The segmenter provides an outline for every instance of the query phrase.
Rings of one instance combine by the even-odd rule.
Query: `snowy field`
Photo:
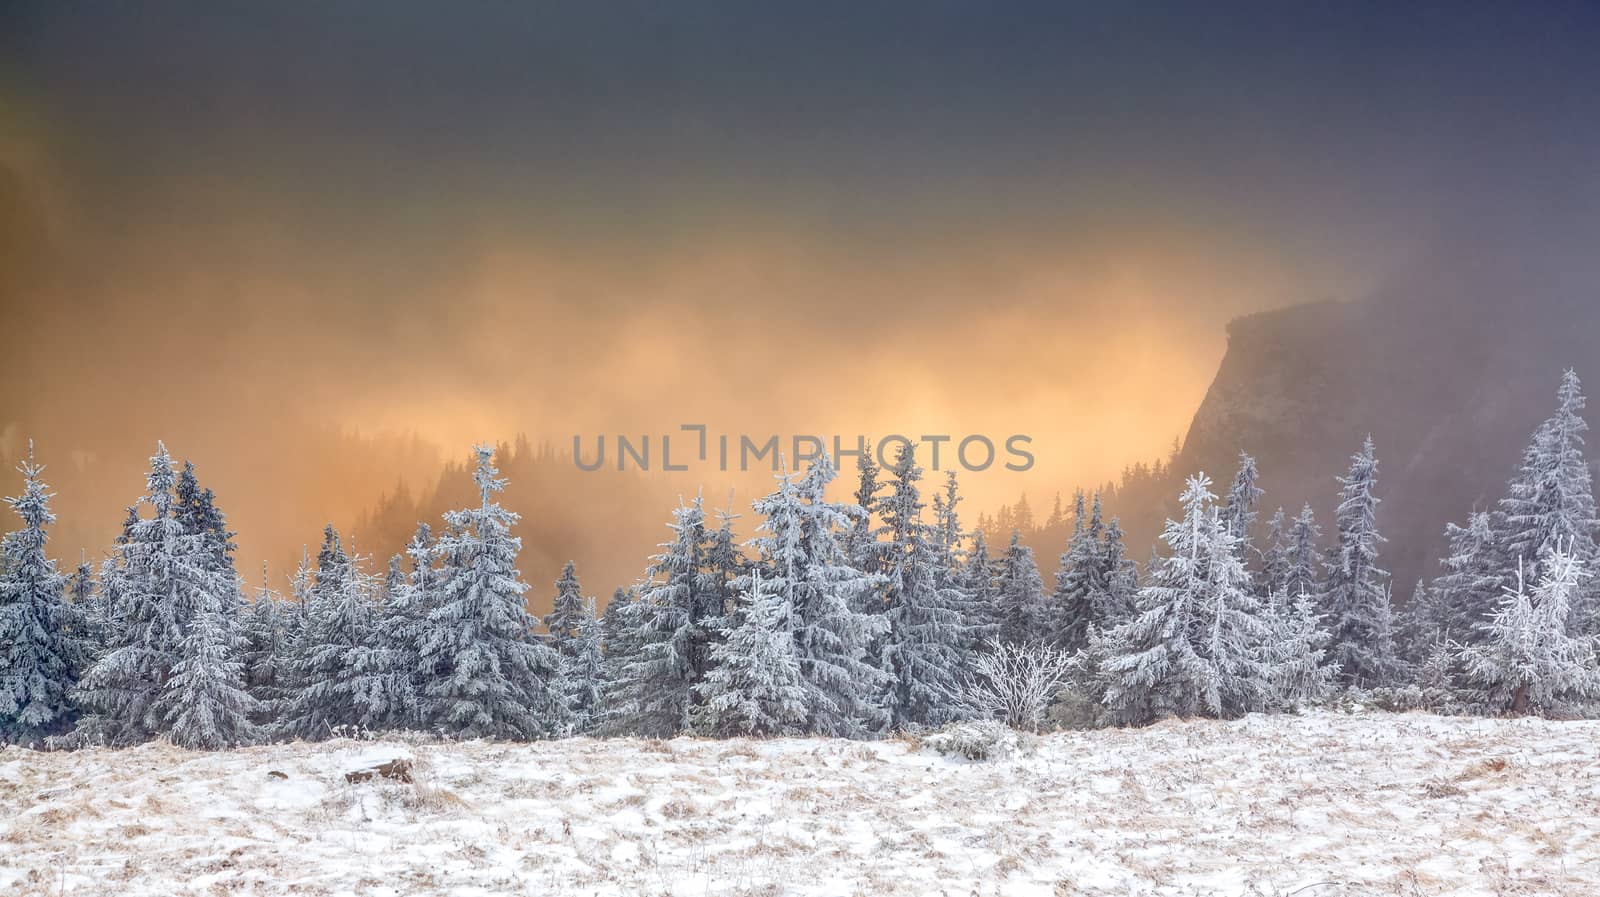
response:
[[[1497,721],[1420,716],[1316,714],[1054,735],[1024,741],[1011,758],[978,763],[945,758],[904,739],[868,744],[826,740],[413,744],[397,741],[294,744],[207,755],[155,744],[129,750],[41,754],[9,747],[0,752],[0,895],[340,894],[371,895],[1210,895],[1600,895],[1600,722]],[[415,780],[348,783],[344,773],[396,757],[410,757]]]

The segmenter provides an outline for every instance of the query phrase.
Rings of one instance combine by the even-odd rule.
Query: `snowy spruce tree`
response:
[[[44,467],[35,463],[30,440],[28,457],[17,467],[25,482],[22,494],[5,500],[22,521],[22,528],[6,535],[0,548],[4,563],[0,570],[0,743],[34,745],[64,731],[77,714],[71,695],[84,658],[84,645],[73,637],[77,609],[65,603],[64,590],[67,580],[46,553],[47,529],[56,519],[49,506],[51,495],[41,477]]]
[[[243,662],[244,640],[229,620],[234,610],[223,605],[235,593],[218,581],[216,589],[205,592],[183,639],[181,655],[163,689],[162,702],[168,733],[174,744],[192,749],[217,750],[252,743],[260,733],[252,718],[261,707],[246,689]]]
[[[1322,535],[1311,506],[1306,503],[1291,525],[1286,536],[1282,580],[1276,584],[1273,591],[1291,600],[1307,595],[1319,601],[1325,590],[1323,575],[1322,553],[1318,545]]]
[[[587,734],[593,731],[601,717],[603,695],[602,690],[605,678],[601,623],[597,615],[595,601],[593,597],[585,599],[583,609],[566,644],[565,652],[561,654],[561,691],[569,722],[570,732],[577,734]]]
[[[250,610],[242,625],[244,643],[242,660],[245,688],[257,704],[252,720],[259,726],[268,726],[275,718],[282,692],[284,672],[283,668],[292,640],[288,625],[290,613],[283,599],[269,584],[267,565],[263,561],[261,585],[256,589]]]
[[[1482,631],[1477,625],[1495,610],[1515,573],[1516,560],[1508,559],[1497,531],[1496,514],[1484,510],[1471,514],[1465,527],[1451,522],[1446,529],[1448,552],[1441,562],[1445,572],[1434,580],[1428,591],[1428,597],[1439,616],[1427,623],[1427,642],[1448,641],[1476,643]]]
[[[881,565],[883,547],[877,539],[877,533],[872,524],[872,512],[877,507],[880,488],[878,477],[881,470],[872,455],[872,450],[863,450],[857,458],[857,486],[854,495],[859,513],[853,515],[850,533],[845,540],[845,549],[853,565],[866,574],[877,573]]]
[[[1091,607],[1096,628],[1106,629],[1121,623],[1132,615],[1136,604],[1139,581],[1137,565],[1126,554],[1124,539],[1119,520],[1114,517],[1106,527],[1101,543],[1099,561],[1100,571],[1095,589],[1091,594]]]
[[[1050,641],[1054,617],[1044,595],[1042,579],[1031,548],[1022,543],[1019,531],[1013,529],[1006,553],[1001,557],[997,588],[997,602],[1000,625],[999,637],[1002,642],[1012,644],[1040,643]]]
[[[972,545],[960,574],[962,587],[968,599],[967,618],[973,637],[983,642],[1000,639],[1002,622],[999,580],[1000,570],[989,554],[986,538],[981,528],[972,530],[971,537]]]
[[[1559,548],[1586,566],[1594,559],[1597,522],[1591,474],[1584,450],[1588,427],[1581,414],[1587,404],[1576,372],[1567,370],[1558,391],[1558,411],[1538,428],[1525,452],[1520,471],[1508,486],[1508,493],[1499,506],[1504,529],[1501,540],[1508,568],[1521,559],[1530,579],[1538,579],[1545,556]]]
[[[700,729],[712,735],[786,736],[803,732],[810,714],[805,686],[796,654],[795,623],[791,603],[764,584],[759,567],[750,574],[748,589],[740,598],[739,625],[727,631],[725,639],[712,648],[712,669],[696,689],[702,699]]]
[[[880,496],[876,509],[882,524],[878,541],[884,544],[882,567],[885,578],[885,614],[889,628],[881,641],[879,667],[891,676],[884,700],[892,729],[911,725],[940,725],[962,715],[961,672],[967,659],[962,646],[971,642],[962,610],[966,597],[956,588],[939,586],[936,534],[924,520],[920,488],[922,468],[916,464],[914,447],[903,443],[890,470],[893,480],[887,484],[888,494]]]
[[[1171,553],[1152,562],[1151,582],[1140,591],[1137,616],[1106,632],[1094,631],[1089,651],[1102,679],[1101,701],[1113,723],[1139,724],[1170,715],[1230,717],[1267,707],[1276,697],[1267,613],[1251,591],[1248,574],[1238,553],[1238,539],[1225,525],[1204,474],[1190,479],[1180,500],[1185,513],[1182,520],[1168,520],[1162,537]]]
[[[1313,597],[1303,595],[1292,599],[1275,595],[1266,605],[1270,630],[1266,647],[1271,671],[1272,701],[1275,706],[1291,709],[1299,705],[1321,700],[1332,690],[1336,672],[1327,651],[1331,638]]]
[[[220,587],[205,536],[188,532],[175,514],[175,474],[165,445],[159,442],[146,480],[146,493],[132,513],[117,547],[117,563],[104,572],[102,585],[115,595],[116,612],[107,649],[81,678],[76,697],[87,713],[79,728],[80,740],[117,745],[140,743],[166,730],[169,719],[162,699],[173,669],[184,656],[184,637],[198,610],[207,605],[210,591]],[[149,507],[150,517],[139,516],[138,507]]]
[[[1257,462],[1250,454],[1241,451],[1238,470],[1225,497],[1221,513],[1223,524],[1241,543],[1241,556],[1247,559],[1251,556],[1251,528],[1256,517],[1256,506],[1264,491],[1257,484],[1259,477]]]
[[[1340,502],[1336,514],[1337,542],[1326,563],[1327,577],[1322,605],[1333,634],[1332,655],[1339,668],[1341,681],[1354,687],[1369,688],[1392,684],[1402,674],[1395,647],[1388,573],[1378,565],[1379,545],[1386,540],[1377,529],[1376,512],[1380,501],[1374,494],[1378,465],[1370,435],[1353,459],[1349,473],[1341,478]]]
[[[431,674],[422,694],[428,726],[462,738],[526,739],[561,734],[570,726],[559,690],[559,657],[537,639],[523,597],[527,589],[515,565],[522,541],[509,533],[519,516],[503,508],[494,497],[506,487],[493,463],[492,448],[478,445],[474,479],[481,500],[477,507],[446,513],[447,531],[436,546],[442,562],[438,601],[430,612],[421,645],[422,661]]]
[[[702,499],[697,495],[693,502],[679,506],[669,527],[675,536],[652,559],[637,601],[625,611],[633,626],[629,655],[612,684],[614,725],[627,732],[654,737],[670,737],[693,727],[693,708],[700,700],[695,688],[710,670],[710,650],[720,638],[725,622],[720,589],[706,574],[705,561],[708,543]]]
[[[846,549],[855,523],[865,514],[857,505],[828,502],[825,491],[837,474],[829,456],[818,457],[798,481],[788,471],[779,475],[776,491],[754,502],[754,510],[763,517],[750,544],[755,552],[754,570],[739,580],[741,613],[747,612],[758,599],[772,603],[772,622],[791,634],[803,712],[799,725],[805,731],[837,737],[859,737],[882,728],[887,719],[877,701],[887,683],[885,675],[871,663],[870,648],[888,626],[883,616],[859,611],[864,595],[877,589],[879,577],[854,567]],[[758,593],[752,579],[758,570],[763,582]]]
[[[1051,618],[1047,631],[1019,641],[1047,640],[1070,653],[1075,653],[1086,645],[1089,628],[1096,623],[1094,603],[1094,595],[1104,589],[1100,540],[1101,530],[1099,501],[1097,495],[1093,516],[1086,518],[1085,496],[1080,490],[1075,499],[1074,530],[1066,550],[1061,556],[1049,609]]]
[[[275,733],[281,737],[308,740],[323,740],[364,725],[367,711],[359,699],[358,681],[363,671],[359,661],[374,639],[377,585],[344,550],[335,529],[326,527],[315,580],[308,593],[303,622],[285,660],[282,676],[284,685]]]
[[[1495,612],[1480,625],[1483,634],[1479,644],[1461,650],[1467,675],[1480,701],[1492,710],[1515,714],[1548,713],[1573,700],[1591,699],[1600,694],[1600,670],[1597,666],[1595,637],[1570,633],[1570,616],[1588,573],[1580,561],[1560,548],[1553,548],[1546,556],[1537,586],[1530,593],[1521,574],[1507,590]]]
[[[555,584],[556,592],[551,614],[544,616],[543,621],[553,647],[565,657],[569,654],[569,642],[576,636],[579,625],[585,614],[586,601],[581,594],[581,589],[573,560],[568,560]]]

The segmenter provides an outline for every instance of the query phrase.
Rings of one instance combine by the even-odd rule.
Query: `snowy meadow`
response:
[[[1023,737],[983,762],[945,755],[910,737],[868,742],[806,738],[433,743],[397,740],[278,744],[218,753],[186,751],[161,742],[129,749],[42,753],[9,747],[0,752],[0,892],[26,897],[67,894],[614,895],[1190,895],[1340,897],[1476,895],[1584,895],[1600,891],[1600,723],[1321,712]],[[398,758],[410,760],[410,783],[378,776],[353,784],[346,774]]]

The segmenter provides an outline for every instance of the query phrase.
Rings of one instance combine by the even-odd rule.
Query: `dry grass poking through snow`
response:
[[[191,753],[164,745],[55,754],[0,750],[0,895],[348,894],[353,895],[979,895],[1213,895],[1277,897],[1600,894],[1600,723],[1447,719],[1416,715],[1311,716],[1165,724],[1142,730],[1059,734],[1025,742],[1019,756],[982,764],[944,759],[905,739],[866,744],[824,740],[416,744],[393,742],[270,746],[223,754]],[[347,784],[345,770],[398,756],[412,757],[415,781]]]

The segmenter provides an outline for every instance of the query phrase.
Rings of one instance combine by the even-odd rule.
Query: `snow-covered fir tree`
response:
[[[883,549],[872,523],[871,513],[877,506],[880,488],[878,478],[880,470],[869,448],[862,451],[857,457],[857,487],[854,494],[860,513],[853,516],[850,533],[845,541],[846,552],[854,566],[866,573],[876,573],[880,570]]]
[[[1049,608],[1051,619],[1047,631],[1023,638],[1014,638],[1014,641],[1048,640],[1069,653],[1074,653],[1086,645],[1088,629],[1096,623],[1093,597],[1098,589],[1103,590],[1105,585],[1101,577],[1101,559],[1099,505],[1097,496],[1094,517],[1086,517],[1085,495],[1080,491],[1075,498],[1074,529],[1066,550],[1061,556]]]
[[[582,613],[579,617],[561,655],[561,689],[571,732],[578,734],[586,734],[592,731],[600,719],[604,678],[604,659],[602,651],[602,632],[594,598],[585,599]]]
[[[1000,569],[989,554],[986,536],[980,527],[971,532],[972,545],[961,573],[961,584],[968,598],[967,621],[974,637],[984,641],[1000,639],[1002,621],[999,582]]]
[[[1013,529],[1006,552],[1000,560],[996,602],[998,609],[1000,640],[1006,643],[1019,644],[1049,641],[1054,617],[1044,595],[1042,579],[1031,548],[1022,543],[1020,533]]]
[[[1267,643],[1274,705],[1287,708],[1320,700],[1332,690],[1336,671],[1327,653],[1330,636],[1314,598],[1304,595],[1291,599],[1275,595],[1265,605],[1269,612],[1268,625],[1272,628]]]
[[[759,567],[750,574],[748,590],[740,598],[739,624],[726,632],[726,639],[712,648],[712,669],[696,689],[702,698],[701,729],[711,734],[771,736],[795,735],[803,731],[809,717],[808,696],[796,654],[795,623],[792,604],[763,583]]]
[[[64,731],[77,714],[71,695],[84,659],[84,645],[73,638],[75,608],[66,604],[64,592],[67,580],[46,553],[47,529],[56,519],[49,506],[52,495],[41,478],[44,467],[35,463],[30,440],[28,457],[17,467],[25,482],[21,494],[5,501],[22,521],[22,528],[7,534],[0,546],[4,563],[0,573],[0,742],[31,745]]]
[[[427,607],[406,572],[400,555],[394,555],[379,589],[368,642],[352,650],[349,656],[350,691],[357,713],[356,724],[370,731],[385,731],[418,728],[424,724],[421,691],[425,681],[423,677],[422,640],[427,628]]]
[[[1368,435],[1360,452],[1353,456],[1349,473],[1341,478],[1340,500],[1336,514],[1337,542],[1326,563],[1327,575],[1322,607],[1328,617],[1333,637],[1331,650],[1344,684],[1368,688],[1394,683],[1402,670],[1395,649],[1388,573],[1379,566],[1379,545],[1386,541],[1377,528],[1376,513],[1380,501],[1374,493],[1378,467],[1373,441]]]
[[[1564,373],[1558,392],[1558,410],[1538,428],[1524,454],[1521,469],[1508,486],[1508,493],[1499,506],[1504,529],[1500,540],[1509,565],[1521,558],[1530,578],[1537,579],[1545,556],[1559,547],[1586,566],[1595,558],[1595,539],[1598,526],[1591,472],[1585,457],[1585,437],[1588,427],[1582,415],[1586,402],[1578,376],[1570,369]]]
[[[428,726],[465,738],[534,738],[560,734],[570,726],[559,689],[559,659],[553,649],[537,640],[523,597],[528,588],[515,565],[522,541],[509,533],[519,516],[501,506],[494,497],[506,487],[493,464],[493,450],[486,445],[475,448],[477,459],[473,477],[481,500],[477,507],[446,513],[448,528],[437,546],[442,563],[438,602],[430,611],[421,645],[422,662],[433,673],[422,694]]]
[[[261,585],[256,589],[248,616],[243,621],[242,632],[244,643],[242,660],[245,688],[257,704],[252,721],[265,727],[275,718],[283,687],[283,668],[292,640],[288,625],[292,611],[286,608],[284,600],[269,584],[267,564],[263,561]]]
[[[219,581],[214,589],[204,592],[183,640],[181,655],[163,689],[161,702],[170,739],[179,746],[196,749],[215,750],[251,743],[258,737],[258,730],[251,718],[260,708],[245,687],[242,655],[246,645],[229,618],[234,610],[223,605],[233,594],[221,581],[221,574],[212,574]]]
[[[1507,590],[1496,611],[1480,625],[1484,633],[1479,644],[1461,650],[1467,675],[1480,700],[1493,710],[1516,714],[1547,713],[1570,701],[1600,696],[1600,671],[1597,666],[1595,637],[1569,632],[1573,604],[1589,575],[1579,559],[1554,546],[1541,567],[1539,583],[1530,593],[1521,574]]]
[[[936,535],[924,520],[920,486],[922,468],[916,464],[914,446],[902,444],[893,467],[887,494],[880,497],[875,510],[882,523],[878,540],[884,544],[882,568],[886,578],[885,613],[889,626],[879,648],[879,667],[891,676],[884,703],[893,729],[911,725],[940,725],[962,714],[960,673],[966,658],[962,647],[971,641],[961,609],[966,599],[958,589],[939,585]]]
[[[652,559],[638,601],[627,610],[634,624],[634,648],[613,687],[615,704],[610,708],[623,730],[647,736],[670,737],[693,726],[692,709],[700,700],[694,688],[710,670],[710,653],[725,623],[720,590],[704,570],[708,539],[701,496],[679,506],[669,527],[675,536]]]
[[[740,517],[730,508],[717,511],[718,527],[709,533],[705,557],[706,587],[717,596],[711,601],[725,621],[725,626],[732,625],[731,615],[735,613],[739,595],[736,585],[747,572],[748,566],[733,526]]]
[[[1282,579],[1272,591],[1289,599],[1297,599],[1302,595],[1320,599],[1324,592],[1322,554],[1318,544],[1322,534],[1311,506],[1307,502],[1291,525],[1286,536]]]
[[[227,528],[225,516],[216,503],[216,496],[210,488],[200,488],[193,463],[186,460],[175,481],[173,513],[185,534],[198,538],[197,554],[206,571],[217,578],[218,599],[225,615],[220,624],[232,630],[244,603],[240,580],[233,559],[236,546],[233,540],[235,534]]]
[[[349,727],[363,726],[367,710],[358,699],[362,656],[371,645],[375,630],[377,583],[345,553],[332,526],[326,529],[315,583],[311,586],[302,624],[281,671],[284,686],[275,733],[282,737],[312,740],[330,738]]]
[[[118,745],[140,743],[164,731],[168,721],[161,699],[173,669],[183,657],[185,634],[198,609],[206,605],[207,591],[218,587],[204,535],[188,533],[175,514],[175,474],[165,445],[159,442],[138,507],[149,507],[152,516],[145,518],[134,512],[117,547],[118,563],[106,571],[103,582],[116,596],[116,615],[107,649],[81,678],[76,697],[87,713],[79,728],[83,740]]]
[[[66,585],[66,597],[70,609],[68,633],[80,647],[82,664],[86,666],[98,656],[107,640],[112,618],[109,596],[97,586],[94,569],[85,552],[80,553],[80,563],[68,579]]]
[[[1441,599],[1440,593],[1420,578],[1413,588],[1410,599],[1394,615],[1397,621],[1394,637],[1403,659],[1412,664],[1420,664],[1427,660],[1439,646],[1452,644],[1449,609]]]
[[[1516,560],[1508,560],[1497,533],[1496,514],[1486,511],[1476,511],[1470,516],[1466,527],[1453,523],[1447,525],[1446,534],[1448,548],[1446,557],[1440,561],[1446,571],[1433,581],[1427,596],[1440,615],[1431,622],[1428,642],[1443,641],[1475,643],[1483,631],[1476,625],[1494,611],[1515,573]]]
[[[1254,580],[1258,595],[1265,599],[1275,595],[1286,595],[1285,585],[1288,569],[1288,521],[1284,510],[1280,505],[1268,520],[1267,529],[1262,542],[1260,569]]]
[[[1096,627],[1104,629],[1112,627],[1124,621],[1134,613],[1139,585],[1137,564],[1127,556],[1123,534],[1118,518],[1113,518],[1107,526],[1101,543],[1099,560],[1100,572],[1095,590],[1091,594],[1091,605]]]
[[[634,665],[641,657],[644,608],[640,607],[635,592],[618,586],[601,615],[600,632],[603,664],[600,691],[601,696],[599,713],[591,720],[590,727],[595,734],[610,736],[631,734],[635,723],[634,712],[640,684],[631,675]]]
[[[742,614],[758,596],[751,579],[757,569],[763,580],[759,595],[779,605],[772,609],[773,619],[791,632],[804,714],[799,723],[807,731],[839,737],[858,737],[879,729],[887,722],[878,702],[887,678],[871,661],[869,649],[888,626],[884,616],[861,611],[862,595],[876,589],[878,577],[853,567],[845,546],[856,522],[865,513],[857,505],[828,502],[825,491],[837,474],[827,455],[817,459],[797,482],[790,473],[779,474],[777,490],[755,502],[754,510],[763,517],[751,542],[757,560],[751,575],[740,579]]]
[[[1242,543],[1241,555],[1248,559],[1251,555],[1251,528],[1256,517],[1256,506],[1264,491],[1257,484],[1259,477],[1257,462],[1250,454],[1241,451],[1239,465],[1234,479],[1225,497],[1221,513],[1224,526]]]
[[[579,624],[584,615],[586,602],[581,593],[581,587],[576,573],[575,562],[568,560],[555,584],[556,592],[551,614],[545,616],[543,620],[552,645],[564,656],[569,655],[569,643],[576,635]]]
[[[1113,722],[1137,724],[1170,715],[1232,717],[1268,706],[1275,696],[1273,659],[1269,647],[1272,634],[1263,607],[1250,589],[1249,578],[1238,552],[1238,540],[1223,522],[1204,474],[1190,479],[1181,498],[1183,520],[1168,520],[1162,537],[1171,553],[1152,562],[1151,582],[1140,591],[1138,616],[1104,633],[1094,630],[1090,650],[1102,678],[1101,700]]]

